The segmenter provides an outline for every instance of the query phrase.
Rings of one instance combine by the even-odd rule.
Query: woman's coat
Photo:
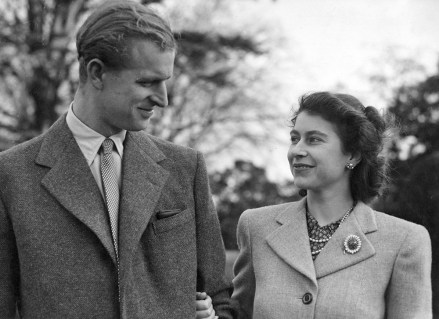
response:
[[[358,203],[351,215],[342,223],[313,263],[311,256],[305,211],[305,198],[301,201],[249,210],[243,213],[238,224],[238,243],[241,251],[234,265],[235,278],[234,282],[235,290],[232,298],[239,306],[239,318],[269,319],[296,318],[372,319],[376,318],[409,319],[427,319],[432,317],[431,274],[431,244],[429,236],[424,227],[375,211],[363,203]],[[349,235],[357,235],[361,241],[361,248],[356,254],[345,253],[343,243]]]

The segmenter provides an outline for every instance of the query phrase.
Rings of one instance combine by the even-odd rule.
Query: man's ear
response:
[[[90,80],[91,84],[98,90],[102,90],[103,86],[103,79],[102,77],[104,72],[105,66],[103,62],[99,59],[95,58],[95,59],[90,60],[87,65],[87,75]]]

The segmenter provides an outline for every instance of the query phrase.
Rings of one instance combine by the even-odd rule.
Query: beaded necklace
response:
[[[344,222],[351,213],[356,205],[356,202],[354,202],[352,207],[348,209],[341,219],[336,222],[332,224],[331,223],[332,232],[325,238],[318,239],[311,237],[311,230],[308,223],[308,227],[309,239],[311,246],[310,244],[311,247],[316,246],[317,243],[322,248],[314,250],[311,249],[311,253],[314,259],[316,258],[318,254],[322,251],[327,242],[331,239],[333,234],[338,227]],[[308,216],[312,217],[308,210],[308,206],[306,204],[306,212]],[[317,229],[318,228],[323,228],[318,225],[317,221],[315,221]],[[313,246],[312,243],[316,243]]]

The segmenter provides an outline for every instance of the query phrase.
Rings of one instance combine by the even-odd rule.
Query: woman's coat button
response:
[[[305,304],[310,304],[312,302],[313,298],[312,294],[310,293],[305,293],[302,298],[302,302]]]

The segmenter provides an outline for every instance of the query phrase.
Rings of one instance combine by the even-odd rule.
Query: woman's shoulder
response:
[[[379,211],[374,211],[376,218],[378,229],[394,235],[399,234],[395,237],[401,237],[405,240],[425,242],[430,240],[430,238],[427,229],[423,226]]]
[[[405,230],[413,230],[426,229],[423,226],[391,215],[380,211],[374,210],[375,215],[378,223],[382,224],[384,226],[391,226],[395,227],[400,230],[404,229]]]
[[[278,227],[279,223],[286,218],[289,220],[294,219],[295,213],[302,211],[304,208],[304,202],[302,199],[301,201],[284,203],[282,204],[273,205],[250,209],[243,212],[240,217],[238,224],[246,228],[253,229],[257,229],[267,231],[273,230]]]
[[[274,205],[265,206],[256,208],[248,209],[244,211],[241,215],[241,219],[252,219],[257,218],[258,220],[263,219],[272,219],[282,213],[286,211],[293,211],[297,210],[301,206],[301,202],[300,201],[296,202],[291,202]]]

